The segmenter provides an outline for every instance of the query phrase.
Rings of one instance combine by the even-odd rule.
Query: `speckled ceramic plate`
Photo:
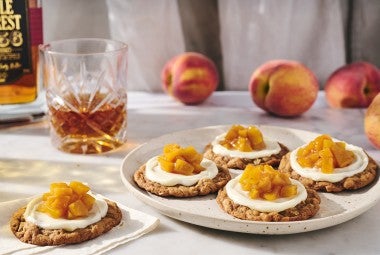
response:
[[[123,161],[121,168],[121,178],[128,189],[137,197],[147,204],[157,209],[163,214],[185,222],[211,228],[239,232],[262,234],[287,234],[305,232],[324,228],[336,225],[349,220],[361,214],[373,206],[380,199],[380,185],[377,178],[374,183],[358,191],[350,192],[343,192],[338,194],[320,193],[321,199],[320,211],[312,218],[304,221],[286,222],[263,222],[240,220],[235,218],[221,210],[215,200],[216,194],[192,198],[181,199],[177,198],[163,198],[149,193],[139,188],[133,180],[133,173],[150,158],[159,154],[161,154],[163,146],[168,143],[177,143],[183,146],[193,145],[198,151],[203,151],[205,145],[211,141],[216,136],[226,131],[231,126],[214,126],[202,128],[182,131],[161,136],[150,141],[138,147],[129,153]],[[315,138],[319,134],[301,130],[292,129],[270,126],[258,126],[265,136],[276,140],[284,144],[291,150]]]

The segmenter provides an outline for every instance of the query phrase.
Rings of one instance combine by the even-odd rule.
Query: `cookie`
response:
[[[135,172],[134,176],[134,180],[139,187],[151,193],[155,194],[159,196],[168,197],[170,196],[183,198],[188,197],[192,197],[201,195],[205,195],[216,192],[223,187],[231,178],[228,169],[222,167],[218,167],[219,173],[212,179],[202,179],[198,181],[195,185],[191,186],[178,185],[172,186],[165,186],[158,183],[150,180],[146,178],[145,173],[145,169],[146,165],[144,164]]]
[[[378,166],[372,158],[368,156],[369,161],[367,166],[365,170],[350,177],[347,177],[342,180],[338,182],[319,181],[315,181],[309,178],[304,177],[300,176],[297,172],[292,169],[290,162],[290,152],[282,159],[278,169],[280,171],[289,174],[290,178],[298,180],[306,187],[317,191],[330,192],[340,192],[346,190],[355,190],[366,186],[372,182],[375,178],[378,170]]]
[[[25,211],[26,206],[19,209],[14,213],[10,221],[10,226],[11,230],[16,237],[23,242],[36,245],[43,246],[59,245],[80,243],[97,237],[107,232],[120,223],[122,218],[122,213],[116,203],[106,200],[108,207],[107,214],[99,221],[84,228],[77,229],[73,231],[66,231],[62,229],[57,229],[51,230],[47,229],[43,229],[32,223],[26,222],[23,215]]]
[[[212,149],[212,145],[208,144],[205,149],[204,157],[213,161],[219,166],[222,166],[231,169],[237,169],[244,170],[247,165],[250,164],[258,165],[261,164],[267,164],[277,168],[282,158],[285,154],[289,152],[289,149],[283,144],[279,143],[281,150],[279,153],[269,156],[258,158],[251,159],[226,156],[215,154]]]
[[[226,190],[224,188],[219,191],[216,200],[221,209],[233,216],[240,219],[245,220],[255,221],[276,222],[281,222],[296,221],[305,220],[310,218],[314,216],[318,211],[320,206],[319,205],[321,201],[316,191],[311,189],[307,189],[307,196],[306,200],[300,203],[296,206],[285,210],[280,212],[261,212],[250,208],[246,206],[242,205],[236,203],[228,197]]]

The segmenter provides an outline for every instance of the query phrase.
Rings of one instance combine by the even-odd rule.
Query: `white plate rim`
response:
[[[367,187],[362,196],[364,203],[356,208],[355,206],[337,214],[325,217],[308,219],[303,221],[283,222],[266,222],[241,220],[234,218],[226,213],[226,218],[217,218],[210,216],[206,216],[191,212],[191,210],[185,210],[176,208],[168,205],[165,201],[172,198],[164,198],[153,195],[139,188],[134,182],[132,177],[134,172],[126,172],[126,165],[129,164],[128,160],[144,148],[155,142],[166,141],[170,142],[168,137],[180,137],[185,134],[205,131],[226,129],[232,125],[218,125],[184,130],[171,133],[160,136],[140,145],[128,153],[123,160],[120,169],[120,173],[122,181],[128,190],[139,199],[148,205],[153,207],[163,214],[181,221],[205,227],[229,231],[245,233],[270,235],[291,234],[306,232],[325,228],[337,225],[352,219],[358,216],[366,211],[376,204],[380,198],[380,183],[377,175],[375,182]],[[298,129],[288,128],[266,125],[256,125],[264,132],[271,129],[280,132],[287,132],[316,137],[319,133]],[[318,193],[322,196],[328,196],[328,200],[341,195],[342,193],[335,194],[325,193]],[[366,195],[370,193],[376,196]],[[284,144],[290,147],[289,144]],[[210,137],[210,140],[214,137]]]

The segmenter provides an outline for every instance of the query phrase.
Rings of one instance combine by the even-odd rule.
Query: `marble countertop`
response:
[[[361,215],[347,222],[321,230],[289,235],[263,235],[238,233],[206,228],[179,221],[160,214],[156,209],[145,204],[132,195],[125,187],[120,177],[120,168],[123,158],[133,149],[139,145],[161,135],[177,131],[207,126],[237,124],[259,124],[295,128],[320,133],[327,133],[334,137],[364,148],[379,164],[380,152],[371,145],[364,133],[363,124],[365,109],[331,109],[326,103],[323,92],[319,93],[317,101],[309,111],[297,118],[280,118],[269,115],[255,106],[247,92],[216,92],[203,104],[196,106],[185,106],[162,94],[151,94],[140,92],[130,92],[128,96],[128,141],[124,146],[113,152],[100,155],[72,155],[57,150],[50,144],[47,120],[26,124],[0,126],[0,203],[45,192],[48,185],[54,181],[78,179],[88,182],[93,190],[125,205],[160,218],[160,225],[152,232],[138,239],[111,250],[108,254],[203,254],[207,253],[220,254],[345,254],[380,254],[380,228],[379,203]]]

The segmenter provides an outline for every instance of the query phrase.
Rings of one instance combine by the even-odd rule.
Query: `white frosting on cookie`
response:
[[[290,155],[290,164],[292,169],[300,175],[307,178],[311,179],[315,181],[327,181],[332,183],[341,181],[345,178],[352,176],[365,170],[369,162],[368,157],[365,153],[362,148],[350,144],[346,144],[346,149],[352,151],[356,157],[355,161],[350,164],[349,166],[341,168],[335,168],[333,173],[323,173],[320,168],[315,167],[311,168],[303,167],[298,163],[297,158],[297,151],[304,146],[302,146],[292,151]]]
[[[227,133],[223,133],[215,138],[212,142],[212,151],[216,154],[224,156],[243,158],[251,159],[260,158],[277,154],[281,151],[281,148],[278,142],[268,139],[264,138],[264,142],[266,146],[266,148],[261,150],[255,150],[251,152],[244,152],[237,150],[230,150],[220,144],[220,143],[225,137]]]
[[[146,164],[145,173],[146,178],[150,180],[161,184],[165,186],[174,186],[178,184],[186,186],[191,186],[195,184],[202,179],[213,179],[218,173],[218,169],[215,163],[210,160],[205,158],[201,161],[200,165],[206,168],[198,174],[192,175],[185,175],[173,173],[168,172],[162,169],[158,161],[158,155],[148,160]]]
[[[25,220],[34,224],[44,229],[63,229],[67,231],[73,231],[79,228],[84,228],[88,226],[101,220],[106,214],[108,210],[108,205],[106,201],[98,195],[91,194],[96,200],[88,216],[83,218],[73,219],[53,218],[47,214],[37,211],[38,206],[42,201],[42,197],[35,198],[29,202],[26,208],[24,215]]]
[[[228,182],[226,186],[226,192],[229,198],[237,204],[246,206],[254,210],[262,212],[279,212],[294,207],[303,201],[307,198],[307,192],[304,186],[298,181],[290,179],[291,183],[297,186],[297,194],[294,196],[286,198],[279,198],[272,201],[267,200],[263,199],[252,199],[249,195],[249,191],[244,191],[241,187],[239,181],[242,175],[239,175],[233,179]]]

